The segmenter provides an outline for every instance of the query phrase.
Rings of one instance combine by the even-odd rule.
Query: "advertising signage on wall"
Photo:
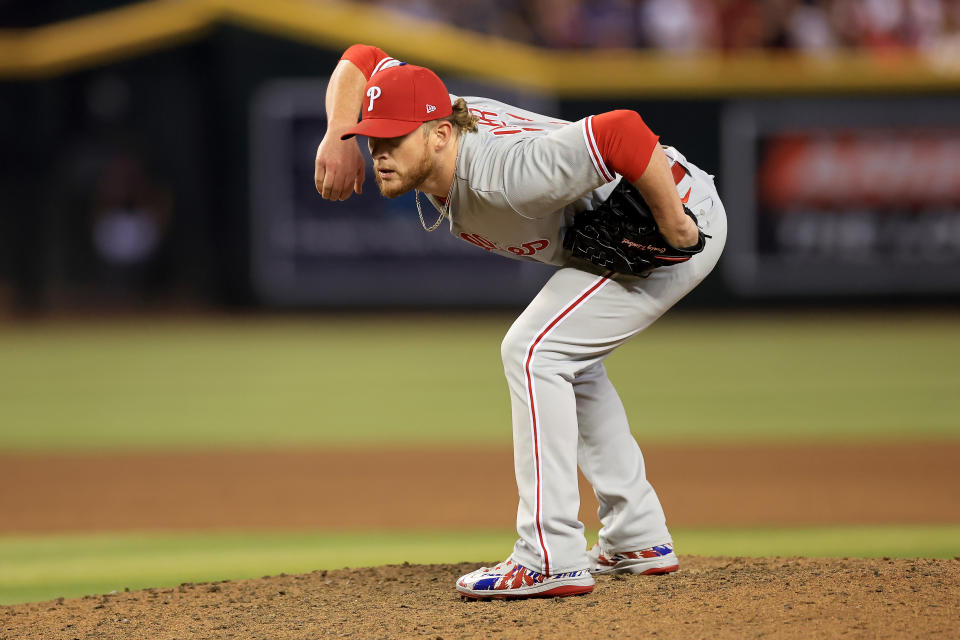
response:
[[[433,234],[422,229],[412,193],[393,200],[380,196],[366,149],[361,147],[368,164],[363,192],[343,202],[324,201],[316,192],[313,179],[315,152],[326,130],[324,80],[277,80],[262,87],[251,107],[251,232],[252,280],[257,296],[266,304],[308,306],[442,306],[515,305],[528,303],[553,270],[535,263],[492,257],[475,240],[454,238],[443,223]],[[556,106],[530,95],[513,95],[513,102],[544,113],[554,112]],[[447,86],[458,95],[485,95],[489,88],[453,81]],[[436,211],[422,199],[428,226],[436,219]]]
[[[803,100],[731,103],[724,111],[722,137],[722,189],[731,225],[723,271],[730,286],[743,295],[838,295],[960,292],[960,101],[939,99],[862,99],[854,101]]]

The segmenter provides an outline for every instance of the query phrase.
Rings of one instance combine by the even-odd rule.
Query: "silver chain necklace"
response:
[[[452,183],[451,189],[437,219],[434,224],[429,227],[426,224],[421,207],[419,190],[415,190],[415,200],[418,213],[421,224],[424,230],[428,232],[432,232],[438,228],[449,210],[450,198],[452,194],[453,185]]]
[[[455,172],[445,201],[440,210],[440,214],[436,221],[429,227],[426,225],[421,206],[420,199],[420,191],[415,189],[415,200],[419,218],[424,231],[431,232],[437,229],[445,217],[449,217],[450,205],[454,188],[456,184],[456,174]],[[455,167],[458,165],[461,148],[459,139],[455,163]]]

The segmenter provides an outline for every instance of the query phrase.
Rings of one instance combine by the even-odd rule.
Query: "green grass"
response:
[[[499,357],[500,340],[513,318],[505,316],[414,316],[216,320],[7,324],[0,329],[0,450],[35,450],[326,446],[509,443],[509,402]],[[698,315],[677,313],[669,316],[613,354],[607,364],[641,442],[687,441],[959,438],[960,432],[960,323],[955,315],[776,314]]]
[[[174,586],[186,581],[196,582],[257,577],[268,574],[309,572],[316,569],[367,566],[404,562],[419,563],[459,562],[466,559],[496,558],[509,552],[514,540],[512,532],[454,533],[391,532],[371,533],[232,533],[63,535],[30,537],[0,537],[0,603],[22,602],[138,588]]]
[[[139,588],[176,586],[181,583],[237,579],[349,566],[369,566],[405,562],[426,564],[497,560],[508,555],[514,540],[514,532],[265,533],[141,534],[64,535],[24,537],[0,537],[0,605]],[[960,554],[960,525],[931,526],[877,526],[739,530],[727,529],[678,530],[673,534],[680,554],[744,556],[881,557],[952,557]]]

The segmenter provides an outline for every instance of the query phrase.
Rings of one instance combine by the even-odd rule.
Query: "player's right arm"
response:
[[[353,45],[346,51],[334,70],[327,87],[325,103],[328,124],[326,133],[318,148],[315,163],[315,187],[324,199],[342,201],[350,197],[353,192],[361,193],[365,174],[365,162],[356,138],[340,140],[341,135],[356,124],[363,101],[366,82],[378,66],[390,59],[381,49],[367,45]]]

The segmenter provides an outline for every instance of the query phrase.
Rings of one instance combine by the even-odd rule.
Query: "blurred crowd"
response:
[[[360,0],[422,17],[442,21],[462,28],[547,47],[567,49],[602,48],[650,48],[675,51],[765,49],[791,49],[822,53],[845,48],[880,49],[933,49],[946,44],[953,48],[960,39],[960,0],[456,0]]]

